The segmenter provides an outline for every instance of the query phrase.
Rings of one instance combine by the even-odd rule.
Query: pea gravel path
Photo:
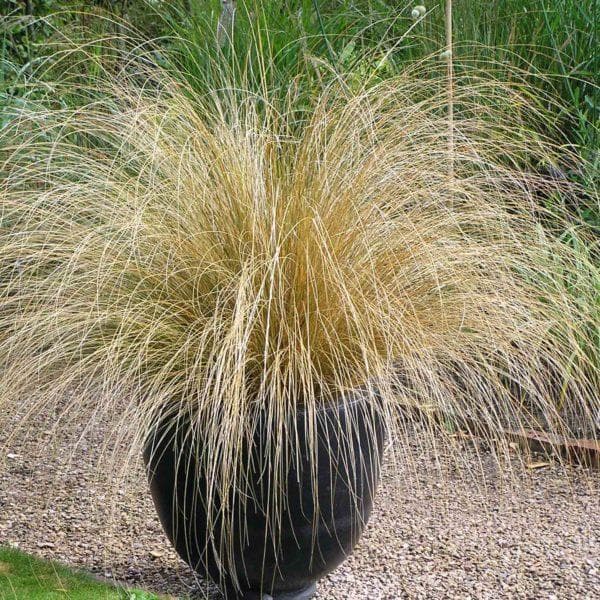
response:
[[[387,468],[371,522],[354,555],[319,585],[319,600],[486,599],[502,598],[596,600],[600,597],[600,473],[552,464],[529,470],[515,459],[511,486],[497,471],[489,454],[475,454],[470,443],[463,444],[465,470],[460,470],[439,451],[412,446],[405,464],[417,465],[417,471],[408,467],[401,477],[392,478]],[[32,553],[94,571],[100,575],[180,598],[218,598],[210,587],[197,580],[171,550],[155,516],[140,464],[118,490],[116,510],[111,512],[111,493],[95,477],[94,466],[103,432],[88,437],[72,455],[72,440],[64,439],[55,448],[50,459],[43,424],[36,444],[14,441],[4,450],[6,459],[0,469],[0,544],[11,544]],[[110,528],[105,524],[112,519],[116,525]]]

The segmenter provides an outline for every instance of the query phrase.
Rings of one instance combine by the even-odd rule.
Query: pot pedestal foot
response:
[[[311,600],[316,595],[317,587],[315,583],[303,589],[298,591],[279,594],[272,596],[273,600]],[[263,596],[264,600],[270,600],[271,596]]]
[[[242,593],[244,594],[238,597],[239,600],[311,600],[316,595],[317,587],[315,583],[301,590],[278,593],[274,595],[264,594],[250,591]]]

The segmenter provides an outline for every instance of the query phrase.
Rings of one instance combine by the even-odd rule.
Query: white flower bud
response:
[[[415,6],[414,10],[418,11],[418,12],[421,17],[424,16],[427,12],[427,10],[425,6],[423,5],[418,5],[416,6]]]

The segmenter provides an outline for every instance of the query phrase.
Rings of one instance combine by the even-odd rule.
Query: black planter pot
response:
[[[382,420],[373,413],[373,402],[356,393],[350,400],[322,409],[318,415],[316,431],[318,440],[316,489],[314,482],[314,462],[304,435],[305,413],[298,410],[295,426],[298,432],[299,458],[287,473],[286,504],[274,539],[265,514],[269,499],[265,494],[265,474],[250,473],[254,500],[243,502],[233,493],[229,503],[242,535],[236,535],[228,548],[230,564],[235,565],[238,585],[234,586],[218,560],[224,547],[218,537],[207,531],[207,516],[219,525],[221,502],[214,498],[207,507],[207,482],[194,457],[199,455],[185,444],[185,427],[164,423],[150,436],[144,453],[152,497],[164,530],[180,556],[202,576],[207,575],[220,585],[228,599],[301,600],[312,598],[316,590],[316,581],[334,569],[349,555],[361,534],[370,514],[379,472],[385,432]],[[258,433],[250,451],[251,459],[264,450],[265,442]]]

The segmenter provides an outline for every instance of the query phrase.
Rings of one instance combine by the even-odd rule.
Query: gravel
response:
[[[453,451],[423,446],[414,441],[392,465],[388,455],[381,486],[370,524],[354,554],[336,571],[319,583],[319,600],[378,600],[458,598],[463,599],[521,598],[546,600],[600,598],[600,473],[563,465],[537,457],[529,465],[513,456],[510,469],[500,469],[490,453],[462,440],[459,469]],[[0,447],[5,449],[0,474],[0,543],[89,570],[110,579],[176,597],[219,598],[213,587],[197,579],[171,549],[161,529],[148,496],[141,464],[133,465],[126,480],[116,477],[110,485],[96,475],[103,431],[97,431],[80,440],[79,431],[56,441],[42,424],[35,443],[14,439],[7,446],[0,436]]]

